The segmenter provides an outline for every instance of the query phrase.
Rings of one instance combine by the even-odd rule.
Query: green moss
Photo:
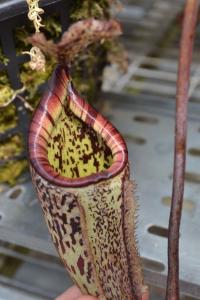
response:
[[[12,186],[13,185],[15,185],[20,175],[26,170],[27,170],[28,164],[27,160],[22,160],[20,161],[10,161],[2,166],[0,168],[0,182],[3,183],[7,183]]]
[[[36,106],[41,95],[38,91],[39,86],[47,81],[49,77],[52,73],[55,66],[56,62],[51,59],[49,59],[47,65],[46,63],[46,68],[45,72],[39,72],[31,70],[28,63],[27,63],[22,66],[20,75],[21,81],[28,91],[28,95],[27,100],[31,105]]]
[[[25,86],[28,93],[27,101],[35,107],[37,104],[41,95],[38,89],[40,85],[46,82],[52,72],[56,62],[49,58],[47,63],[45,72],[37,72],[30,69],[28,63],[21,66],[20,78],[23,85]],[[0,167],[0,182],[7,183],[13,186],[17,181],[18,177],[26,170],[28,164],[26,160],[22,160],[18,161],[13,161],[6,163]],[[0,143],[0,160],[7,160],[8,158],[21,153],[24,149],[22,139],[18,135]],[[30,45],[26,42],[26,38],[34,32],[31,22],[30,24],[16,29],[15,34],[15,42],[17,55],[23,54],[22,52],[30,49]],[[15,105],[10,105],[0,112],[0,133],[2,133],[9,129],[14,128],[17,124],[17,117]],[[4,104],[10,100],[14,94],[14,90],[11,88],[8,77],[5,73],[0,73],[0,105]],[[61,32],[61,27],[57,18],[55,17],[49,17],[44,21],[45,25],[45,29],[44,31],[48,38],[58,38]],[[7,62],[1,50],[0,53],[0,58],[3,63]]]
[[[103,0],[96,1],[90,0],[77,0],[73,2],[71,12],[71,19],[74,21],[85,19],[92,17],[99,19],[107,17],[109,17],[109,1]]]
[[[20,135],[16,135],[3,142],[0,142],[0,160],[6,160],[13,157],[15,155],[17,155],[21,153],[23,149],[23,144],[22,137],[18,136]]]
[[[56,15],[54,16],[49,17],[43,21],[44,27],[44,29],[42,30],[48,39],[54,39],[54,40],[59,38],[61,34],[62,30],[61,27],[60,20]]]
[[[7,183],[11,185],[14,185],[17,181],[17,179],[21,174],[27,167],[27,161],[25,160],[21,160],[23,161],[9,161],[2,166],[0,168],[0,182],[3,183]],[[7,160],[11,159],[12,160],[12,157],[17,155],[21,153],[22,152],[24,148],[23,141],[22,137],[20,135],[16,135],[2,142],[0,142],[0,160]]]
[[[28,22],[26,25],[22,26],[16,28],[14,32],[14,36],[16,48],[17,55],[21,55],[23,53],[22,52],[30,50],[30,45],[27,41],[27,38],[34,33],[34,28],[32,23]],[[57,39],[60,37],[62,29],[61,30],[61,25],[59,21],[59,19],[56,15],[54,16],[50,16],[43,21],[44,26],[45,26],[42,31],[46,36],[49,39]]]
[[[79,56],[73,64],[71,72],[75,87],[84,98],[91,102],[95,100],[96,94],[100,87],[102,70],[107,62],[107,53],[112,46],[107,43],[93,45],[86,50],[84,50],[83,55]],[[27,62],[20,67],[20,78],[22,83],[26,88],[28,95],[26,100],[35,108],[41,96],[39,87],[48,80],[49,76],[51,75],[56,63],[52,58],[47,57],[46,72],[39,72],[31,70]],[[105,18],[109,18],[109,0],[76,0],[72,2],[70,19],[72,23],[78,20],[86,19],[92,17],[100,19]],[[26,159],[21,161],[11,161],[0,168],[0,182],[5,182],[12,185],[16,183],[17,179],[27,167],[27,163]],[[27,37],[34,33],[34,29],[31,22],[28,22],[27,24],[16,29],[14,33],[16,49],[17,55],[21,55],[23,51],[29,51],[31,46],[26,41]],[[8,129],[15,127],[17,124],[17,118],[15,106],[11,105],[0,112],[0,132],[4,132]],[[46,18],[43,22],[45,26],[42,30],[48,39],[52,39],[57,40],[61,34],[61,30],[60,19],[56,16],[52,16]],[[5,143],[0,145],[1,149],[0,154],[1,159],[9,157],[18,153],[23,150],[22,142],[16,141],[16,136]],[[0,76],[0,104],[4,104],[12,97],[14,92],[11,87],[7,75],[3,72]],[[7,60],[0,47],[0,61],[7,64]]]
[[[101,44],[96,44],[91,46],[83,52],[83,55],[79,57],[73,62],[73,66],[71,71],[74,82],[75,87],[84,98],[91,103],[94,102],[101,85],[101,79],[102,71],[103,67],[107,64],[107,54],[110,48],[111,44],[109,42],[105,42]],[[94,0],[77,0],[73,2],[70,17],[73,22],[76,21],[93,17],[98,19],[102,19],[109,18],[109,13],[110,1],[106,0],[92,1]]]
[[[9,129],[14,128],[17,124],[17,118],[18,120],[16,113],[16,109],[14,105],[11,105],[0,111],[0,133],[2,133]]]
[[[13,96],[14,92],[11,87],[7,76],[5,73],[1,72],[0,75],[0,105],[4,104],[5,103]]]
[[[6,131],[6,130],[14,127],[17,125],[17,121],[16,110],[14,105],[10,105],[10,106],[0,110],[0,133],[2,133]],[[0,75],[0,106],[8,102],[12,97],[14,93],[14,91],[11,87],[8,78],[4,72],[1,72]]]

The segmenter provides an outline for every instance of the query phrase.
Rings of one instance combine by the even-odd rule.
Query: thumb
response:
[[[149,291],[147,286],[144,286],[143,289],[142,296],[142,300],[149,300]]]

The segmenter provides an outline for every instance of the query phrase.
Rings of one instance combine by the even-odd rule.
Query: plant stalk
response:
[[[182,208],[184,189],[185,170],[186,152],[187,122],[189,82],[190,78],[190,70],[192,59],[193,46],[197,19],[198,7],[199,0],[187,0],[185,8],[182,33],[180,46],[179,61],[177,85],[176,102],[176,113],[175,136],[175,150],[174,159],[173,182],[172,199],[169,226],[168,249],[168,274],[167,283],[166,300],[179,300],[179,236]]]

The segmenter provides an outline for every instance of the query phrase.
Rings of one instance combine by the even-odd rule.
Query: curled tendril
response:
[[[41,51],[38,47],[32,47],[30,51],[26,51],[22,53],[30,55],[31,60],[30,60],[29,64],[32,70],[41,71],[45,71],[45,64],[46,62],[45,57]]]
[[[36,32],[38,32],[40,31],[40,27],[42,27],[45,25],[41,24],[42,20],[41,16],[39,15],[44,13],[44,11],[43,9],[39,7],[39,0],[26,0],[28,4],[29,7],[28,18],[33,22]]]
[[[41,23],[42,21],[42,19],[40,15],[44,13],[44,10],[39,7],[39,0],[26,0],[29,8],[28,17],[33,23],[35,28],[36,33],[39,32],[40,32],[40,27],[41,27],[45,26]],[[43,71],[45,71],[45,66],[46,60],[45,62],[45,57],[41,51],[38,47],[33,47],[29,50],[31,51],[22,52],[25,54],[29,54],[31,59],[29,63],[30,66],[32,70]]]

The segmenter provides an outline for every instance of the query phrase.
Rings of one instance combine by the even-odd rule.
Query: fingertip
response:
[[[95,297],[87,295],[84,295],[79,297],[78,296],[77,300],[99,300]]]
[[[144,286],[143,289],[142,300],[149,300],[149,291],[147,286]]]
[[[55,299],[56,300],[75,300],[83,294],[81,293],[80,289],[76,286],[75,285],[71,287],[66,291]]]

